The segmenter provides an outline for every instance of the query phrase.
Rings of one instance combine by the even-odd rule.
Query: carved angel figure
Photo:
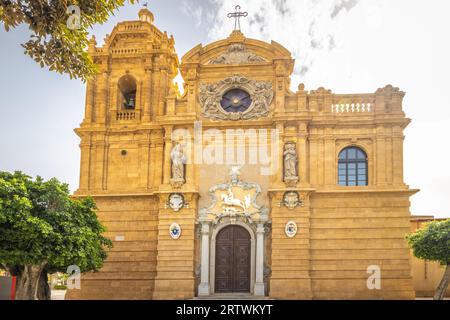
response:
[[[215,84],[206,84],[201,87],[201,91],[200,98],[201,102],[204,107],[204,113],[207,113],[211,111],[219,101],[220,97],[217,91],[217,85]]]

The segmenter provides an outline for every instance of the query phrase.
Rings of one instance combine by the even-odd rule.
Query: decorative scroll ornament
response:
[[[181,210],[182,208],[186,206],[186,203],[183,195],[179,193],[173,193],[169,195],[167,206],[171,208],[173,211],[177,212]]]
[[[202,116],[215,120],[247,120],[267,116],[269,113],[269,107],[272,102],[274,94],[272,84],[270,81],[261,81],[251,80],[241,75],[233,75],[233,76],[220,81],[216,83],[212,83],[202,84],[200,88],[199,99],[202,109]],[[220,103],[224,94],[230,90],[237,88],[246,91],[250,96],[252,101],[250,106],[244,112],[226,112],[222,107]]]
[[[289,209],[290,210],[292,210],[298,207],[302,207],[304,204],[303,200],[301,199],[297,191],[288,191],[283,195],[283,199],[281,203],[281,205],[283,205]]]
[[[176,240],[177,239],[179,239],[181,235],[181,228],[179,224],[174,222],[175,223],[172,223],[169,229],[169,233],[172,238]]]
[[[291,238],[295,237],[298,231],[298,228],[296,222],[292,221],[290,221],[286,224],[285,228],[285,232],[288,237]]]
[[[228,48],[227,52],[212,60],[208,63],[214,65],[223,64],[227,65],[236,64],[253,64],[265,62],[267,61],[263,58],[250,51],[248,51],[244,44],[231,44]]]
[[[200,220],[205,221],[211,221],[216,224],[220,222],[224,219],[233,223],[240,220],[251,224],[255,222],[268,222],[268,209],[261,206],[256,203],[257,197],[261,194],[261,189],[259,185],[254,183],[244,182],[239,179],[240,172],[239,171],[240,167],[231,167],[230,174],[231,178],[229,183],[220,184],[210,188],[209,193],[212,199],[212,206],[200,210]]]

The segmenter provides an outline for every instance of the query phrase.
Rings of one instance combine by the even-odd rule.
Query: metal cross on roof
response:
[[[241,7],[238,5],[236,6],[235,7],[236,11],[232,13],[228,13],[227,17],[230,18],[235,18],[235,23],[234,30],[241,30],[240,25],[240,17],[246,17],[248,16],[248,12],[240,12]]]

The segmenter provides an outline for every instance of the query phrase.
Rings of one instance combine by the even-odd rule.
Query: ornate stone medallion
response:
[[[288,237],[291,238],[295,237],[297,233],[298,229],[296,222],[292,221],[290,221],[286,224],[285,228],[285,232]]]
[[[274,96],[272,84],[270,81],[261,81],[251,80],[241,75],[235,75],[215,83],[202,84],[200,88],[199,98],[202,108],[202,115],[207,118],[215,120],[248,120],[266,116],[269,114],[269,108]],[[237,102],[237,106],[245,105],[245,108],[236,108],[231,112],[223,107],[223,101],[233,89],[237,89],[242,93]],[[249,106],[244,104],[249,101]],[[247,93],[249,97],[244,97]]]
[[[228,48],[227,52],[214,59],[209,62],[209,64],[219,65],[220,64],[230,65],[231,64],[252,64],[266,62],[265,59],[248,50],[247,49],[244,44],[234,43],[236,44],[231,44]]]
[[[298,192],[294,191],[288,191],[283,195],[283,199],[282,204],[290,210],[292,210],[296,208],[296,207],[303,206],[303,202],[300,198]]]
[[[183,195],[179,193],[171,193],[168,200],[168,206],[176,212],[180,211],[185,205],[185,200]]]
[[[169,233],[172,238],[176,240],[177,239],[179,239],[181,235],[181,228],[179,224],[174,222],[175,223],[172,223],[169,229]]]

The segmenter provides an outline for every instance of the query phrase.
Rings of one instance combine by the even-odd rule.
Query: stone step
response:
[[[196,297],[191,300],[262,300],[273,300],[272,298],[265,296],[256,296],[248,294],[239,294],[229,293],[225,293],[223,294],[215,294],[208,296],[206,296]]]

